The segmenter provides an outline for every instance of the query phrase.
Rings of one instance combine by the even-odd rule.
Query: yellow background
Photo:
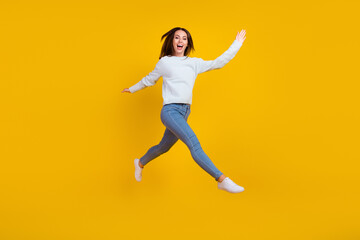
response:
[[[0,94],[1,98],[0,239],[276,239],[314,239],[319,240],[360,239],[359,221],[359,142],[359,1],[354,1],[185,1],[103,1],[0,1]],[[158,59],[162,43],[159,38],[170,29],[178,26],[187,28],[192,35],[196,51],[191,56],[212,60],[219,56],[230,46],[238,31],[246,29],[246,40],[237,55],[224,68],[200,74],[195,83],[189,123],[197,135],[205,151],[219,169],[245,189],[244,193],[232,194],[218,190],[215,181],[195,163],[185,144],[179,140],[170,151],[149,163],[144,169],[142,182],[135,182],[133,160],[142,156],[152,146],[160,141],[165,129],[160,120],[162,78],[153,86],[132,94],[120,92],[139,81],[153,69]]]

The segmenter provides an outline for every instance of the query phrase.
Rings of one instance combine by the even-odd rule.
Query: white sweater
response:
[[[234,40],[231,46],[220,56],[214,60],[206,61],[200,58],[183,56],[185,57],[167,56],[162,57],[157,63],[154,70],[151,72],[136,84],[129,88],[130,92],[133,93],[146,87],[153,86],[162,75],[163,79],[162,92],[163,100],[163,105],[171,103],[185,103],[192,104],[192,91],[197,75],[204,72],[215,69],[220,69],[230,61],[237,53],[242,45],[238,40]]]

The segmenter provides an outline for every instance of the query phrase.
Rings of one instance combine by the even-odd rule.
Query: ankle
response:
[[[217,181],[221,183],[226,177],[224,174],[220,176]]]

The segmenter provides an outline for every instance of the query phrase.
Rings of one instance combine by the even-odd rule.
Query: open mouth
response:
[[[177,44],[177,49],[180,50],[183,48],[183,45],[179,44],[178,46]]]

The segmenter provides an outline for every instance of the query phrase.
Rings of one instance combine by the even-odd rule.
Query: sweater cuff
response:
[[[134,93],[136,91],[132,88],[134,87],[129,87],[129,91],[132,93]]]
[[[242,43],[235,39],[233,43],[233,45],[237,47],[238,48],[240,48],[242,45]]]
[[[142,81],[139,82],[129,88],[129,91],[132,93],[136,92],[146,87],[142,82]]]

